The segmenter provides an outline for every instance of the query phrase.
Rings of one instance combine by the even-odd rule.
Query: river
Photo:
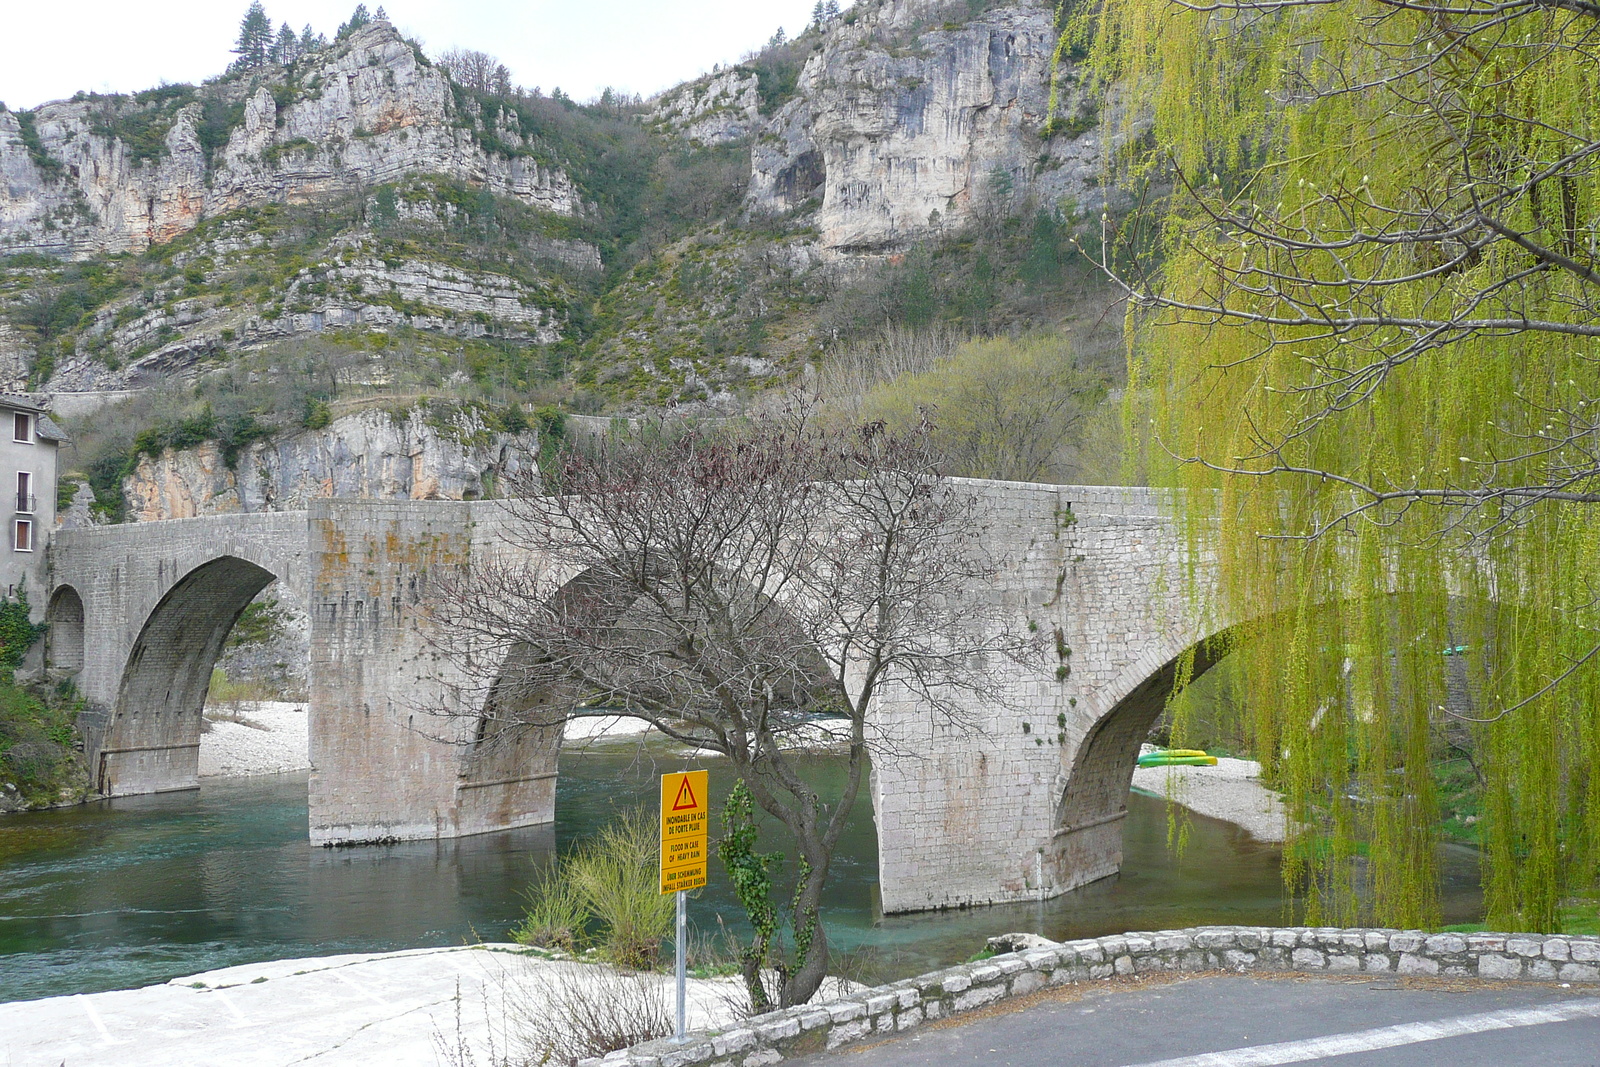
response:
[[[501,940],[520,914],[521,894],[538,866],[595,830],[619,805],[654,803],[657,774],[687,766],[680,757],[631,746],[599,746],[562,756],[555,825],[449,841],[336,849],[308,844],[305,774],[205,781],[199,791],[120,799],[76,808],[0,818],[0,1001],[135,987],[205,970],[263,960]],[[1277,847],[1258,843],[1231,824],[1196,816],[1187,849],[1180,857],[1168,850],[1165,801],[1137,793],[1130,797],[1122,874],[1043,903],[883,917],[876,906],[876,839],[867,799],[859,802],[839,851],[824,921],[848,972],[870,982],[912,974],[972,956],[992,934],[1022,930],[1059,938],[1213,923],[1277,924],[1285,920]],[[1474,853],[1453,847],[1445,853],[1447,922],[1474,921],[1482,912]],[[739,914],[714,862],[712,884],[690,903],[690,920],[702,931],[715,931],[719,916],[737,928]],[[839,761],[816,756],[807,771],[825,791],[838,780]],[[714,806],[731,782],[710,759]]]

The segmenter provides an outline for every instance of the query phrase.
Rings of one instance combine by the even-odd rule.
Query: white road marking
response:
[[[73,997],[83,1008],[92,1023],[101,1036],[103,1045],[114,1045],[122,1043],[112,1038],[102,1018],[86,995],[80,994]]]
[[[216,989],[211,992],[223,1003],[236,1019],[235,1027],[248,1025],[248,1021],[232,999],[221,989]]]
[[[1433,1021],[1406,1023],[1373,1029],[1148,1062],[1134,1067],[1269,1067],[1403,1046],[1492,1031],[1563,1022],[1584,1018],[1600,1018],[1600,999],[1587,999],[1536,1007],[1508,1009]]]
[[[334,970],[332,975],[338,980],[351,987],[361,995],[383,1007],[388,1008],[393,1007],[390,1003],[371,992],[338,970]]]

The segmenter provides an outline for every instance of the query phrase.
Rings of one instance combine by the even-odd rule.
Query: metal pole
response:
[[[687,1040],[686,1027],[686,892],[681,890],[676,893],[676,969],[677,1009],[675,1042],[682,1043]]]

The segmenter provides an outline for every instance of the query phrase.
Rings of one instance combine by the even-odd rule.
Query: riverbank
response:
[[[513,945],[491,945],[272,961],[197,974],[139,989],[0,1004],[0,1062],[10,1067],[211,1067],[216,1064],[263,1067],[309,1062],[324,1066],[430,1067],[498,1063],[508,1054],[519,1063],[525,1035],[541,1016],[571,1009],[574,998],[590,1006],[621,997],[654,996],[662,1018],[668,1018],[672,981],[666,974],[623,977],[600,965],[548,960]],[[700,1030],[726,1025],[740,1014],[742,985],[731,979],[689,981],[689,1027]]]
[[[1171,800],[1197,813],[1237,824],[1258,841],[1281,844],[1286,838],[1286,821],[1281,797],[1261,784],[1259,762],[1220,757],[1215,767],[1188,767],[1184,766],[1139,768],[1133,772],[1132,788]],[[1143,751],[1154,751],[1154,746],[1145,745]]]
[[[298,772],[310,769],[308,708],[304,702],[239,701],[206,705],[205,728],[201,737],[199,756],[199,777],[237,777]]]

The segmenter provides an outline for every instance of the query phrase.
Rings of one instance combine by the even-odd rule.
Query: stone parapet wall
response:
[[[1206,972],[1407,975],[1535,981],[1600,982],[1600,937],[1486,933],[1459,934],[1360,928],[1273,928],[1221,926],[1116,935],[1005,954],[865,990],[826,1004],[811,1004],[754,1017],[723,1033],[694,1035],[682,1046],[663,1039],[583,1062],[590,1067],[757,1067],[836,1048],[870,1037],[881,1038],[960,1013],[1051,987],[1120,976]]]

